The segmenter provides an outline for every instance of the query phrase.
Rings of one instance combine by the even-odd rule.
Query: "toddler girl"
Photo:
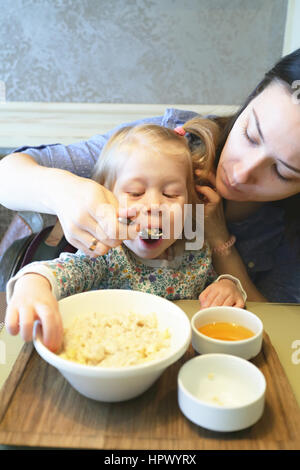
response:
[[[196,249],[187,249],[186,239],[182,236],[187,204],[194,208],[200,201],[194,189],[194,169],[210,172],[214,156],[213,134],[217,128],[213,122],[196,118],[189,121],[181,128],[173,130],[157,125],[142,125],[122,128],[108,141],[95,167],[93,179],[111,190],[119,202],[120,206],[130,208],[135,215],[124,221],[130,223],[131,237],[112,249],[104,256],[92,257],[96,239],[91,239],[90,249],[91,257],[79,251],[75,254],[62,253],[58,259],[45,262],[35,262],[24,267],[7,285],[7,301],[6,328],[12,335],[20,332],[25,342],[32,339],[33,322],[37,319],[41,320],[44,344],[52,350],[57,350],[61,346],[63,331],[57,300],[77,293],[94,289],[126,289],[141,290],[173,300],[184,299],[198,299],[203,306],[221,305],[244,307],[246,295],[239,281],[231,275],[217,276],[212,265],[210,249],[206,243]]]

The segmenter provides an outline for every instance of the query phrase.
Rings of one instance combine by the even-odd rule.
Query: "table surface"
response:
[[[247,309],[256,314],[263,322],[265,330],[269,336],[287,376],[297,401],[300,407],[300,304],[278,304],[247,302]],[[4,328],[1,329],[1,322],[4,318],[5,306],[5,294],[0,292],[0,388],[4,383],[9,374],[18,355],[24,343],[19,336],[13,337],[8,334]],[[184,300],[174,302],[185,311],[189,318],[199,309],[198,301],[193,301]],[[5,447],[0,445],[0,449]]]

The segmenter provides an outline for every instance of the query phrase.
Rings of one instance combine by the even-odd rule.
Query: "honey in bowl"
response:
[[[247,339],[253,337],[254,335],[253,331],[241,325],[235,323],[225,322],[214,322],[212,323],[206,324],[200,327],[198,327],[198,331],[203,334],[211,338],[219,340],[228,341],[238,341]]]

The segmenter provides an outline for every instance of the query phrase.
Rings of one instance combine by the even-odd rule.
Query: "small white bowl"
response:
[[[251,426],[260,419],[264,411],[266,384],[264,376],[259,369],[250,362],[244,359],[235,356],[223,354],[209,354],[198,356],[185,363],[181,368],[178,375],[178,403],[182,412],[189,420],[198,425],[213,431],[228,432],[241,430]]]
[[[61,358],[43,345],[41,338],[40,324],[35,324],[34,345],[37,351],[43,359],[53,366],[57,368],[70,384],[81,394],[92,399],[107,402],[116,402],[131,399],[141,394],[149,388],[169,366],[180,358],[186,351],[190,344],[191,338],[191,330],[190,321],[184,311],[170,301],[154,295],[137,291],[107,289],[82,293],[71,296],[59,301],[59,307],[64,327],[69,324],[74,316],[84,312],[97,312],[102,311],[106,313],[125,313],[132,312],[145,315],[156,313],[159,328],[163,330],[169,329],[171,336],[170,350],[164,357],[141,364],[133,366],[116,368],[84,365]]]
[[[260,319],[254,314],[244,309],[232,307],[221,307],[212,307],[198,311],[192,318],[191,322],[192,332],[192,344],[194,349],[200,354],[215,353],[222,353],[235,355],[245,359],[250,359],[256,356],[261,351],[263,336],[263,325]],[[247,339],[236,341],[227,341],[212,338],[199,332],[198,328],[212,322],[226,322],[235,323],[251,330],[255,335]]]

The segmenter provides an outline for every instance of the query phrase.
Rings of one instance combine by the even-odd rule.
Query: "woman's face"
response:
[[[228,137],[221,154],[217,170],[216,181],[217,190],[221,196],[228,200],[243,201],[273,201],[286,198],[300,192],[300,105],[293,102],[291,94],[286,90],[282,84],[274,83],[268,87],[250,103],[236,121]]]

